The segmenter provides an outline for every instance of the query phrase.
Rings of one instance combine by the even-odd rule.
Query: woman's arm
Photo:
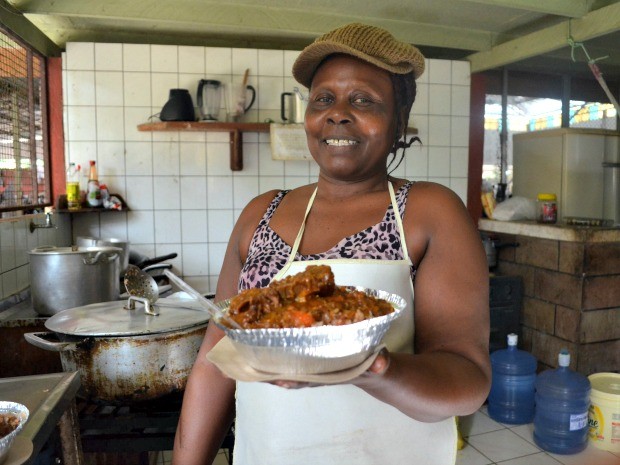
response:
[[[181,412],[174,443],[173,458],[173,465],[203,465],[212,463],[234,418],[234,402],[235,382],[222,374],[217,367],[207,360],[206,355],[224,335],[223,331],[210,323],[187,383],[185,390]],[[236,294],[236,288],[232,288],[232,283],[236,283],[240,268],[237,247],[237,234],[233,232],[227,250],[219,280],[216,295],[217,302]]]
[[[206,359],[206,355],[222,336],[222,331],[214,325],[209,325],[206,335],[189,378],[185,391],[181,413],[175,438],[173,456],[173,465],[200,465],[211,464],[217,454],[228,429],[232,423],[234,416],[234,402],[235,382],[227,378],[212,364]]]
[[[212,463],[234,418],[234,405],[235,381],[224,376],[216,366],[207,360],[206,355],[224,335],[223,331],[209,323],[205,336],[186,386],[181,413],[174,444],[173,465],[203,465]],[[267,206],[275,194],[271,192],[256,198],[242,212],[230,237],[221,271],[219,276],[215,300],[220,301],[236,295],[240,272],[246,257],[250,241],[258,223]]]
[[[353,382],[374,396],[394,406],[406,414],[421,421],[436,421],[455,415],[471,414],[480,407],[488,395],[491,377],[488,348],[489,338],[488,268],[480,237],[460,199],[449,190],[431,183],[418,183],[411,189],[404,222],[411,257],[417,265],[414,296],[415,336],[415,354],[380,354],[369,372]]]

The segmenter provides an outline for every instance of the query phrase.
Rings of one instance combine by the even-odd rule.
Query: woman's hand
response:
[[[390,363],[390,355],[388,350],[384,347],[380,351],[371,365],[366,371],[359,376],[351,380],[343,382],[342,384],[351,384],[355,385],[359,383],[367,383],[367,382],[382,376],[388,370]],[[290,380],[276,380],[269,383],[286,389],[299,389],[309,387],[314,387],[323,386],[326,384],[294,381]]]

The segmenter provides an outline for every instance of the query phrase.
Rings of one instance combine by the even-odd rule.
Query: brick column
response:
[[[561,348],[567,348],[571,354],[571,367],[585,375],[606,371],[618,371],[620,367],[620,242],[573,242],[499,233],[497,237],[502,242],[518,242],[519,246],[515,248],[503,248],[499,250],[497,273],[503,275],[521,276],[524,284],[524,297],[521,322],[523,335],[522,347],[532,353],[544,368],[557,366],[557,355]]]

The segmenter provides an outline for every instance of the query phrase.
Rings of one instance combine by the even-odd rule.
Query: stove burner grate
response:
[[[90,453],[101,452],[108,453],[133,453],[159,451],[168,451],[173,449],[174,438],[182,404],[182,393],[175,393],[156,400],[130,404],[118,405],[86,401],[78,399],[77,407],[83,453]],[[232,458],[232,452],[234,445],[234,428],[230,429],[220,448],[228,450],[228,456]]]

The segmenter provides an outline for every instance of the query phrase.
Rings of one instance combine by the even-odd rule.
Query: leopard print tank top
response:
[[[270,220],[282,200],[289,190],[282,190],[273,199],[258,225],[250,244],[247,258],[241,270],[238,287],[239,292],[246,289],[258,287],[266,287],[277,273],[287,263],[292,249],[269,225]],[[329,259],[365,259],[400,260],[404,258],[402,251],[399,230],[391,202],[383,218],[380,222],[342,240],[328,251],[318,254],[304,255],[297,253],[295,259],[299,261],[307,261]],[[410,181],[399,188],[395,195],[401,218],[404,217],[407,195],[414,181]],[[415,276],[415,269],[412,265],[411,270],[412,281]]]

